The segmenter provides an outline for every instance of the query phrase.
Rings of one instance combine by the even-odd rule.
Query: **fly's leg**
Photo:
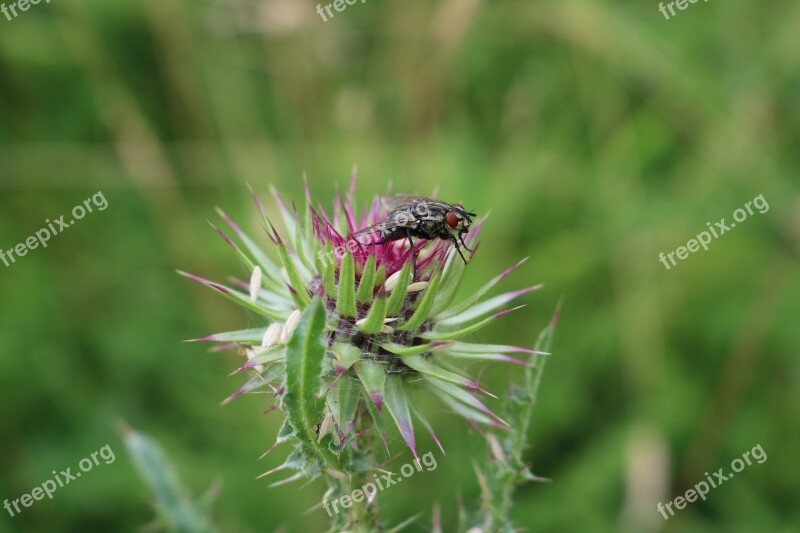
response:
[[[461,252],[458,240],[453,234],[450,234],[450,237],[453,242],[456,249],[465,264],[467,264],[467,261]],[[463,245],[463,240],[462,243]]]
[[[412,272],[412,282],[416,282],[417,280],[416,263],[417,255],[412,237],[411,230],[406,228],[406,234],[411,250]]]
[[[475,250],[473,249],[468,248],[464,241],[463,236],[463,232],[461,233],[459,233],[458,237],[461,243],[462,247],[468,251],[468,252],[472,252]]]

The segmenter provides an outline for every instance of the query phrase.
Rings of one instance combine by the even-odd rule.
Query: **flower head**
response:
[[[300,470],[295,477],[358,467],[361,454],[355,438],[375,430],[386,446],[385,420],[391,420],[414,455],[418,457],[413,418],[419,421],[442,447],[431,426],[414,404],[412,390],[426,388],[471,423],[503,428],[507,423],[485,405],[480,396],[490,394],[458,370],[459,362],[481,360],[528,365],[519,355],[542,353],[514,346],[463,342],[463,338],[519,307],[506,308],[511,301],[538,288],[531,287],[486,298],[493,287],[523,262],[516,263],[458,304],[453,303],[466,267],[452,241],[416,239],[412,248],[407,239],[362,243],[352,236],[384,220],[392,202],[391,196],[376,197],[359,217],[353,206],[354,182],[344,200],[337,194],[331,217],[322,206],[313,207],[307,185],[305,209],[291,208],[272,190],[285,230],[278,233],[257,196],[253,196],[278,259],[271,258],[224,213],[219,212],[242,246],[217,229],[251,274],[249,280],[238,280],[233,288],[183,273],[188,277],[214,289],[263,318],[263,327],[212,335],[198,340],[239,347],[248,361],[236,371],[252,375],[226,402],[245,393],[267,390],[275,397],[272,409],[281,409],[287,417],[276,444],[297,437],[298,447],[281,468]],[[473,243],[483,222],[477,221],[463,244]]]

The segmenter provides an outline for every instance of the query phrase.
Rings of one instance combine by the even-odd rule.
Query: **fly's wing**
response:
[[[416,202],[422,200],[427,200],[424,198],[419,196],[403,194],[399,194],[387,198],[383,197],[381,203],[385,213],[390,213],[401,208],[408,208]]]
[[[436,200],[422,197],[405,195],[397,195],[384,201],[384,208],[388,210],[386,217],[380,222],[351,234],[352,237],[362,244],[374,244],[387,241],[405,233],[403,229],[417,229],[421,223],[433,220],[441,220],[453,208],[449,204]]]
[[[452,208],[451,204],[431,198],[413,195],[398,194],[389,198],[382,199],[382,205],[387,212],[389,212],[400,209],[409,209],[415,206],[421,206],[426,205],[436,209],[447,211]]]
[[[381,242],[395,231],[397,227],[388,219],[372,225],[351,234],[348,238],[351,238],[363,245],[377,244]]]
[[[382,221],[354,233],[350,236],[354,238],[361,244],[375,244],[397,239],[401,235],[405,235],[405,229],[416,229],[427,217],[424,210],[419,210],[423,202],[418,199],[414,199],[407,202],[403,202],[397,207],[390,211]],[[430,209],[426,210],[429,214]]]

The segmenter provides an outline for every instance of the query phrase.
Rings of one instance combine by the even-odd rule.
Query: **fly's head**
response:
[[[462,204],[453,204],[447,213],[445,219],[446,224],[450,229],[459,233],[459,234],[468,233],[470,225],[472,224],[472,218],[470,217],[476,216],[476,213],[466,211]]]

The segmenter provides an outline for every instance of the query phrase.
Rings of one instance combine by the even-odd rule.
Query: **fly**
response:
[[[429,240],[439,239],[452,241],[465,264],[467,262],[460,248],[462,247],[471,252],[464,242],[463,234],[468,233],[472,218],[476,213],[466,211],[462,204],[451,204],[434,199],[414,197],[401,197],[401,203],[392,209],[383,221],[351,234],[356,241],[363,245],[384,244],[388,242],[408,238],[411,249],[414,249],[414,238]],[[412,255],[412,269],[415,280],[416,278],[416,251]]]

